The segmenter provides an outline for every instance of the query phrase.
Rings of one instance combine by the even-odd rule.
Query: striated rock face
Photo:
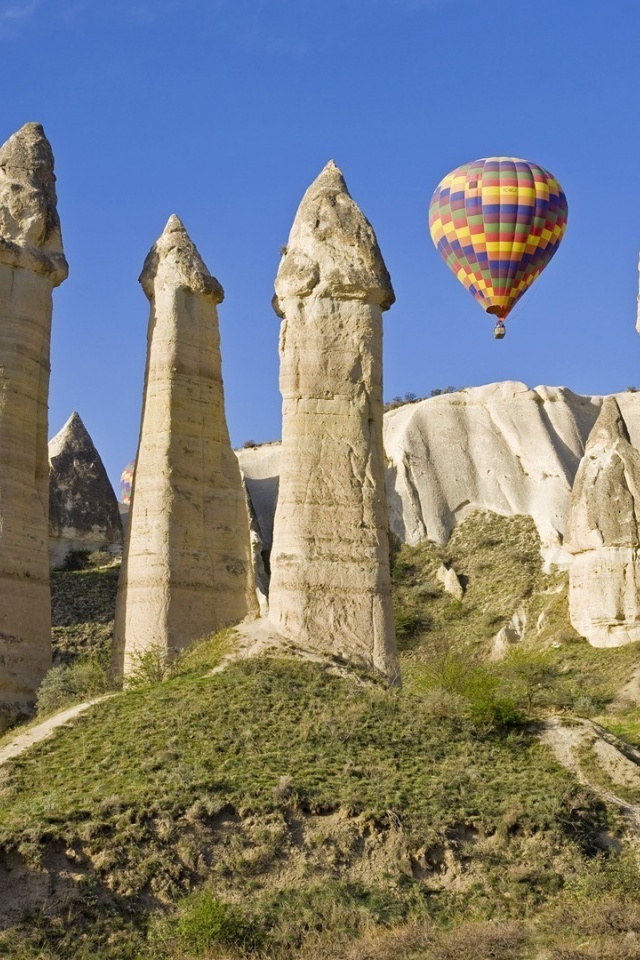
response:
[[[440,396],[394,409],[384,415],[384,443],[388,459],[386,478],[390,528],[402,542],[416,543],[428,538],[444,544],[455,526],[476,509],[490,510],[506,516],[521,514],[532,516],[538,528],[546,561],[568,567],[572,556],[563,546],[574,478],[590,432],[601,409],[603,398],[578,395],[563,387],[540,386],[532,390],[518,382],[500,382]],[[275,443],[237,452],[265,542],[269,543],[280,466],[281,446]],[[626,392],[616,395],[634,447],[640,448],[640,393]]]
[[[387,512],[384,485],[384,452],[382,442],[382,313],[395,301],[391,285],[373,230],[349,195],[340,170],[331,162],[307,191],[298,210],[276,281],[275,309],[283,319],[280,337],[280,386],[283,397],[283,431],[280,481],[271,556],[270,619],[279,632],[304,646],[374,668],[396,680],[397,662],[390,585]]]
[[[51,628],[48,545],[49,469],[47,451],[52,290],[66,278],[67,272],[57,212],[53,155],[41,126],[27,123],[0,148],[0,729],[33,706],[36,690],[51,662]]]
[[[281,451],[281,444],[273,442],[236,451],[247,490],[259,529],[263,550],[270,552],[272,545],[274,517],[278,497]]]
[[[570,570],[570,618],[575,629],[596,647],[613,647],[640,640],[640,535],[638,524],[640,513],[640,453],[631,445],[628,431],[616,399],[611,396],[604,401],[602,410],[589,438],[574,484],[566,541],[567,548],[575,555]]]
[[[535,519],[548,560],[569,562],[561,547],[573,480],[584,450],[585,440],[599,412],[599,401],[577,396],[565,388],[539,387],[532,391],[522,383],[507,381],[436,397],[389,412],[385,419],[385,444],[390,463],[387,480],[392,528],[403,542],[415,543],[425,539],[445,544],[453,528],[471,512],[481,507],[503,515],[526,514]]]
[[[49,443],[50,478],[49,493],[49,550],[51,567],[61,568],[70,552],[81,550],[120,550],[122,543],[122,524],[117,500],[101,459],[78,413],[74,412],[60,431]]]
[[[145,262],[141,283],[151,303],[144,401],[135,479],[118,594],[115,630],[117,663],[126,673],[135,667],[137,655],[157,646],[172,654],[221,627],[257,613],[257,602],[253,586],[247,508],[238,463],[230,445],[224,410],[217,309],[224,296],[221,286],[210,274],[178,218],[173,216]]]

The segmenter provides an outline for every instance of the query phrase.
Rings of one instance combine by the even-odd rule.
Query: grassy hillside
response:
[[[287,656],[241,661],[212,676],[211,670],[234,642],[230,633],[199,646],[173,667],[171,679],[121,692],[78,719],[74,725],[0,770],[0,955],[21,960],[152,960],[253,957],[366,960],[484,958],[628,958],[640,958],[639,878],[630,827],[618,809],[557,764],[538,736],[539,722],[549,712],[587,717],[633,732],[638,707],[616,701],[616,693],[633,675],[638,649],[594,651],[567,626],[565,579],[540,574],[536,533],[527,519],[478,515],[459,528],[443,552],[430,545],[401,549],[395,561],[394,582],[405,686],[399,693],[361,676],[338,677],[329,668]],[[526,622],[524,638],[505,659],[492,663],[493,636],[517,609]],[[467,585],[462,602],[445,595],[434,574],[442,560],[453,565]],[[108,571],[66,575],[91,588],[104,615]]]

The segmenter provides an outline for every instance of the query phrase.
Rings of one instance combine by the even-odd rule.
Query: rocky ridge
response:
[[[529,514],[536,522],[546,563],[568,568],[573,557],[564,545],[573,484],[590,433],[601,410],[604,397],[579,395],[564,387],[541,386],[531,389],[521,382],[507,381],[466,389],[401,406],[384,414],[384,442],[387,460],[386,481],[390,529],[401,542],[418,543],[427,538],[443,545],[459,522],[479,508],[507,516]],[[236,452],[257,514],[265,545],[269,543],[279,473],[280,445],[275,443]],[[633,446],[640,449],[640,393],[626,392],[616,395]]]

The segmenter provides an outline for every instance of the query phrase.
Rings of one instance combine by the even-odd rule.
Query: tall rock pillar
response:
[[[48,542],[49,465],[47,448],[52,290],[67,277],[68,269],[63,250],[57,208],[53,154],[40,124],[26,124],[0,148],[0,729],[32,707],[36,690],[51,663],[51,626]]]
[[[271,558],[270,619],[280,632],[301,645],[376,670],[397,682],[398,670],[390,582],[387,512],[384,475],[385,465],[382,432],[382,312],[395,302],[392,286],[372,228],[350,196],[340,171],[331,161],[307,191],[299,207],[277,276],[274,306],[282,321],[280,337],[280,386],[283,399],[282,463]]]
[[[238,462],[232,450],[225,418],[217,308],[224,295],[221,285],[208,271],[179,219],[173,215],[147,258],[140,280],[151,305],[143,410],[133,493],[118,593],[115,629],[117,663],[126,673],[134,670],[140,654],[156,647],[172,655],[223,626],[257,613],[257,601],[253,587],[248,515]]]
[[[640,640],[640,453],[631,445],[627,429],[616,399],[607,396],[589,437],[574,482],[565,545],[574,556],[569,573],[570,578],[569,599],[571,624],[595,647],[615,647]]]

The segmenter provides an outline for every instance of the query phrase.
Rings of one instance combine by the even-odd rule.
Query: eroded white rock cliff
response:
[[[563,542],[568,519],[573,483],[589,435],[600,411],[604,398],[578,395],[564,387],[528,387],[522,383],[508,381],[468,389],[405,405],[384,414],[384,442],[387,459],[386,481],[391,531],[403,542],[416,543],[426,538],[444,544],[455,526],[475,509],[491,510],[503,515],[526,514],[535,519],[546,561],[568,567],[572,559]],[[281,455],[281,447],[276,443],[237,452],[265,541],[269,543]],[[626,392],[616,395],[633,446],[640,449],[640,393]]]
[[[619,405],[613,396],[605,400],[599,417],[589,437],[574,483],[565,545],[574,556],[570,569],[570,618],[575,629],[596,647],[613,647],[640,640],[640,452],[633,447]]]

